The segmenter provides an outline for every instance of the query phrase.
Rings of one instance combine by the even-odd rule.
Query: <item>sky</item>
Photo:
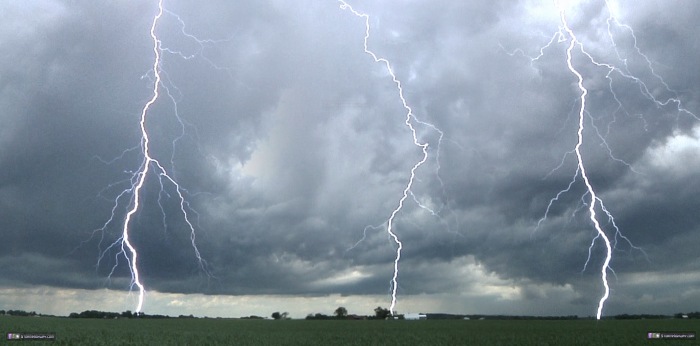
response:
[[[700,86],[698,22],[700,3],[691,0],[554,2],[538,1],[347,1],[370,20],[369,50],[389,61],[412,113],[409,120],[428,153],[391,225],[402,245],[398,276],[396,312],[593,316],[605,290],[600,275],[607,251],[590,218],[588,194],[575,156],[582,92],[566,62],[572,36],[563,30],[560,10],[579,43],[571,50],[571,63],[587,91],[580,150],[589,182],[611,217],[596,203],[597,220],[614,245],[608,274],[610,293],[602,314],[667,314],[700,310],[700,180]],[[130,242],[138,253],[139,278],[146,290],[143,312],[154,314],[236,317],[286,311],[295,319],[314,313],[331,314],[340,305],[353,314],[372,314],[375,306],[389,307],[397,245],[387,232],[387,221],[399,206],[413,167],[425,157],[414,141],[398,89],[386,67],[364,51],[365,21],[335,1],[163,1],[164,12],[153,30],[159,41],[159,96],[145,113],[150,155],[161,163],[164,172],[152,164],[140,190],[139,206],[128,225]],[[141,112],[153,96],[155,51],[150,29],[158,9],[158,1],[90,1],[36,0],[1,2],[0,15],[0,308],[63,314],[82,310],[134,311],[139,296],[120,243],[127,211],[134,207],[134,188],[144,159],[140,125]]]

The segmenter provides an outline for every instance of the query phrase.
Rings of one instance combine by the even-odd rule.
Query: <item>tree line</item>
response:
[[[305,319],[308,320],[320,320],[343,319],[377,319],[382,320],[387,319],[391,317],[391,313],[389,309],[378,307],[374,309],[374,315],[360,316],[361,315],[348,314],[348,310],[344,307],[341,306],[336,309],[331,316],[320,313],[312,314],[307,315]]]
[[[340,306],[330,315],[320,313],[312,314],[308,314],[305,319],[310,320],[366,319],[373,320],[382,320],[394,317],[402,319],[403,315],[392,316],[390,310],[379,306],[373,310],[374,314],[368,315],[361,315],[349,314],[345,307]],[[432,320],[437,319],[479,319],[502,320],[525,319],[552,320],[571,320],[578,319],[581,317],[575,315],[563,316],[525,316],[503,315],[471,315],[436,313],[427,313],[427,318]],[[78,313],[74,312],[69,314],[69,318],[95,318],[104,319],[127,318],[155,319],[164,318],[175,318],[170,316],[157,314],[149,315],[142,312],[132,312],[128,310],[120,313],[116,312],[109,312],[93,310],[88,310]],[[641,314],[622,314],[604,317],[604,319],[666,319],[670,318],[683,319],[700,319],[700,312],[692,312],[688,313],[678,313],[671,315]],[[34,316],[53,316],[49,315],[39,314],[34,311],[29,312],[22,310],[0,310],[0,316],[4,315],[29,317]],[[272,312],[271,318],[275,320],[285,320],[290,319],[289,312]],[[252,315],[241,319],[266,319],[263,317]],[[191,314],[189,315],[180,315],[176,318],[198,318]],[[594,317],[582,317],[582,319],[592,318]]]
[[[23,310],[10,310],[4,311],[6,310],[0,310],[0,315],[20,316],[36,316],[38,315],[35,311],[27,312]]]
[[[73,312],[69,314],[68,318],[94,318],[105,319],[128,318],[137,318],[152,319],[171,318],[170,316],[162,315],[148,315],[142,312],[135,312],[133,313],[129,310],[125,311],[121,313],[113,312],[109,312],[93,310],[88,310],[78,313]],[[180,317],[193,317],[192,315],[186,316],[181,315]]]

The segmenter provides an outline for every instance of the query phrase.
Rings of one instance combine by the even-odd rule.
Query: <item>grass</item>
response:
[[[0,344],[4,343],[7,332],[56,332],[56,341],[50,345],[466,345],[637,345],[649,342],[646,338],[647,332],[678,331],[700,331],[700,320],[573,320],[553,321],[531,320],[480,320],[374,321],[354,321],[328,320],[322,321],[288,320],[284,321],[217,319],[75,319],[52,317],[22,317],[0,316],[0,331],[3,335]],[[691,345],[700,343],[699,339],[694,341],[654,340],[653,345]],[[46,342],[21,342],[21,345]]]

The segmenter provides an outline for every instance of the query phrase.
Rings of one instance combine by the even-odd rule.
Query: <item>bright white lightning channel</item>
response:
[[[597,312],[596,318],[601,319],[602,310],[605,302],[609,296],[609,287],[607,279],[607,273],[612,255],[612,249],[610,241],[608,237],[602,229],[596,216],[595,208],[598,198],[588,178],[580,149],[583,142],[583,135],[584,127],[586,98],[588,91],[583,85],[583,76],[572,66],[572,51],[579,43],[574,33],[569,27],[566,21],[564,11],[560,10],[562,25],[571,38],[569,45],[566,51],[567,61],[567,65],[569,69],[578,79],[577,86],[581,90],[578,128],[577,133],[577,142],[575,148],[575,152],[577,159],[578,171],[581,175],[586,186],[590,199],[588,205],[590,219],[593,223],[598,235],[602,238],[606,248],[606,256],[603,264],[601,268],[601,277],[604,287],[604,293],[599,302]]]
[[[567,187],[550,200],[543,218],[538,221],[537,228],[546,219],[552,205],[556,201],[565,193],[569,192],[576,179],[580,175],[586,187],[586,193],[581,197],[589,199],[583,203],[588,206],[589,217],[597,233],[591,242],[588,251],[588,257],[584,266],[584,271],[590,260],[592,248],[598,238],[602,240],[606,249],[606,255],[600,270],[601,278],[604,288],[603,294],[598,303],[596,318],[601,318],[605,303],[610,294],[610,288],[608,282],[608,271],[615,274],[610,265],[613,250],[616,246],[619,238],[623,239],[634,249],[646,254],[641,248],[634,246],[628,238],[621,234],[613,216],[604,205],[603,201],[596,193],[589,179],[581,150],[583,143],[583,134],[585,129],[586,105],[588,91],[584,85],[584,77],[574,66],[572,62],[574,48],[578,51],[594,65],[608,70],[606,77],[609,82],[610,91],[620,110],[627,112],[612,87],[614,73],[638,85],[642,96],[659,108],[675,104],[678,114],[684,113],[696,119],[697,116],[685,108],[676,94],[653,69],[651,61],[647,56],[643,54],[637,45],[637,39],[632,28],[619,22],[613,15],[610,6],[606,0],[606,7],[610,14],[607,20],[607,33],[617,56],[622,62],[622,66],[597,61],[585,50],[582,42],[577,37],[566,20],[566,12],[559,1],[554,0],[558,9],[561,24],[560,29],[552,38],[547,45],[540,49],[540,55],[531,59],[532,63],[544,55],[544,50],[555,42],[559,43],[568,41],[566,52],[567,69],[577,78],[577,86],[580,91],[580,107],[578,111],[577,141],[574,150],[566,154],[575,154],[577,161],[577,169],[573,179]],[[633,75],[627,67],[627,60],[622,58],[617,48],[611,29],[612,22],[630,33],[634,41],[635,52],[644,59],[651,74],[662,85],[666,92],[675,95],[665,100],[660,100],[653,96],[646,84],[639,78]],[[604,212],[615,231],[614,245],[602,228],[596,214],[597,206]],[[614,157],[604,137],[595,125],[591,124],[612,159],[625,165],[632,171],[637,173],[632,166],[624,161]],[[562,167],[564,160],[555,170]]]
[[[423,155],[420,160],[413,165],[410,171],[410,176],[396,207],[391,213],[386,222],[386,230],[391,239],[395,242],[397,246],[393,269],[393,275],[390,284],[391,300],[391,304],[389,309],[392,315],[395,313],[395,308],[397,300],[397,295],[399,267],[403,245],[398,236],[394,230],[394,224],[396,216],[402,209],[407,198],[411,195],[418,205],[420,207],[436,215],[434,211],[418,202],[413,194],[411,190],[416,176],[416,170],[427,161],[428,155],[429,143],[424,143],[418,140],[417,132],[414,126],[414,122],[424,125],[434,130],[439,133],[441,142],[443,136],[443,132],[433,125],[416,119],[412,109],[405,99],[401,82],[396,76],[390,63],[387,59],[379,57],[368,48],[368,41],[370,37],[370,32],[369,15],[357,11],[351,6],[343,0],[339,0],[341,9],[348,10],[358,17],[364,19],[365,25],[365,34],[363,44],[365,53],[371,56],[375,62],[383,64],[391,77],[397,89],[398,95],[406,112],[405,117],[405,125],[410,129],[413,140],[413,144],[421,149]],[[368,228],[378,228],[375,226],[367,226],[363,232],[365,235]]]
[[[132,195],[130,206],[124,218],[120,237],[99,254],[98,266],[109,250],[115,248],[119,249],[115,257],[115,263],[107,277],[111,277],[118,265],[120,256],[126,258],[131,274],[131,290],[135,285],[138,290],[138,301],[135,309],[137,313],[142,311],[146,290],[139,271],[137,250],[130,238],[132,232],[131,223],[134,216],[140,209],[142,200],[142,190],[151,171],[158,175],[162,194],[164,186],[164,181],[172,185],[178,197],[180,210],[189,229],[191,244],[201,269],[210,277],[206,262],[202,257],[195,241],[196,237],[195,228],[189,217],[187,210],[191,210],[183,195],[185,191],[181,186],[158,160],[152,156],[150,149],[150,140],[146,124],[151,106],[155,104],[161,95],[161,87],[165,90],[172,102],[176,105],[175,101],[167,87],[163,84],[161,64],[161,52],[166,51],[161,45],[161,41],[156,34],[157,25],[164,13],[163,0],[158,0],[158,13],[154,16],[150,30],[150,36],[152,40],[154,57],[152,68],[154,77],[153,79],[152,96],[144,106],[141,111],[139,124],[141,136],[140,150],[143,157],[139,170],[133,172],[130,180],[131,186],[120,193],[116,198],[110,217],[101,228],[95,231],[102,231],[104,238],[104,231],[114,220],[116,211],[122,197]],[[175,108],[176,115],[182,126],[181,121]],[[165,213],[161,204],[161,212]],[[160,194],[157,202],[160,204]],[[133,148],[126,151],[137,149]]]

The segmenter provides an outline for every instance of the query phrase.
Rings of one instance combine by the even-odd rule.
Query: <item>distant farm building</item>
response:
[[[404,319],[407,320],[425,320],[427,319],[427,315],[419,313],[408,313],[404,315]]]

